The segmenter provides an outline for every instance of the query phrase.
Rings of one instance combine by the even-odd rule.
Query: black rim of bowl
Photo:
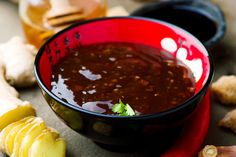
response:
[[[208,40],[203,43],[204,46],[208,48],[210,48],[213,46],[225,35],[226,27],[224,15],[220,8],[216,5],[208,1],[200,0],[166,0],[168,1],[157,2],[145,5],[131,13],[131,16],[138,16],[142,17],[142,14],[145,13],[154,11],[156,8],[160,8],[165,7],[176,5],[188,5],[195,4],[202,5],[212,10],[210,14],[208,10],[199,9],[199,14],[205,15],[207,17],[213,20],[217,23],[217,27],[215,35],[213,36]],[[214,15],[210,15],[213,11],[215,15],[215,17],[212,16]],[[154,18],[153,18],[155,20],[159,20]]]
[[[134,120],[143,119],[141,120],[156,118],[169,115],[187,106],[192,104],[195,100],[200,98],[203,92],[204,93],[205,93],[213,78],[214,70],[214,66],[211,54],[207,51],[202,43],[195,37],[186,31],[172,24],[165,22],[148,18],[141,17],[137,17],[131,16],[133,17],[112,17],[100,18],[86,21],[82,22],[76,23],[61,31],[52,36],[52,37],[45,42],[39,50],[36,56],[34,64],[34,71],[36,79],[38,83],[38,84],[44,92],[45,92],[53,99],[64,106],[69,108],[73,110],[81,112],[81,113],[96,117],[104,118],[127,119]],[[171,27],[175,29],[178,29],[192,37],[195,41],[197,41],[199,45],[203,47],[208,55],[209,64],[210,68],[209,74],[206,82],[199,92],[174,108],[161,112],[153,114],[140,115],[134,116],[128,116],[110,115],[102,114],[83,109],[82,108],[64,101],[59,98],[49,90],[47,88],[41,80],[42,80],[39,72],[39,62],[43,53],[45,49],[45,46],[58,36],[64,33],[72,28],[89,23],[97,21],[111,20],[114,19],[124,19],[141,20],[148,21],[160,24],[160,23]]]

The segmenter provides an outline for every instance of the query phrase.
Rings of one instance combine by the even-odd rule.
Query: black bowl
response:
[[[213,76],[213,66],[211,57],[204,47],[195,37],[183,30],[177,27],[167,23],[150,19],[137,17],[117,17],[115,18],[106,18],[94,20],[76,24],[60,32],[47,41],[40,49],[36,57],[35,64],[35,73],[37,81],[46,100],[52,109],[57,115],[61,119],[70,127],[77,132],[91,139],[96,142],[109,145],[120,145],[139,144],[143,141],[152,139],[154,136],[163,139],[163,137],[170,137],[177,127],[182,126],[195,109],[202,98],[204,96]],[[51,73],[53,65],[69,53],[79,50],[80,46],[88,44],[110,42],[108,41],[119,42],[130,42],[141,43],[162,49],[169,50],[173,52],[179,50],[186,50],[190,58],[201,61],[202,65],[191,69],[194,70],[201,71],[200,76],[196,82],[197,86],[195,95],[178,106],[172,109],[159,113],[147,115],[120,117],[122,116],[106,115],[85,110],[80,107],[73,105],[62,100],[51,92]],[[170,49],[167,45],[175,45]]]
[[[220,8],[213,4],[207,1],[203,0],[170,0],[166,1],[153,3],[146,5],[130,14],[134,16],[139,16],[151,18],[160,20],[168,22],[180,27],[184,29],[192,34],[200,40],[208,49],[213,47],[214,45],[218,43],[220,39],[224,36],[226,27],[225,22],[224,16]]]

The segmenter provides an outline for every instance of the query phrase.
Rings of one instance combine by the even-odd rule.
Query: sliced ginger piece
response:
[[[216,97],[221,103],[226,104],[236,104],[236,76],[232,75],[230,76],[224,76],[220,77],[217,81],[212,84],[211,89],[214,95],[215,93]]]
[[[35,116],[35,113],[36,115],[34,108],[28,102],[24,102],[27,104],[19,105],[9,105],[11,104],[1,105],[0,103],[0,131],[8,125],[21,119],[30,116]]]
[[[236,157],[236,146],[218,146],[209,145],[205,146],[203,150],[199,153],[198,157]]]
[[[19,156],[22,157],[28,157],[28,153],[31,146],[36,138],[37,137],[46,129],[46,125],[43,121],[39,121],[41,122],[37,123],[29,130],[28,131],[23,139],[23,140],[20,147]]]
[[[13,123],[9,125],[0,132],[0,147],[2,151],[6,152],[5,141],[6,141],[6,137],[12,129],[15,124],[14,125]],[[17,124],[21,124],[21,122],[17,122],[19,121],[15,122]]]
[[[219,121],[219,126],[225,127],[230,129],[234,132],[236,133],[236,109],[233,110],[227,113],[223,119]]]
[[[22,123],[18,125],[13,128],[12,129],[7,136],[4,143],[5,148],[4,152],[10,156],[11,155],[13,151],[14,141],[16,136],[20,129],[21,130],[26,124],[24,123]]]
[[[29,123],[26,123],[24,127],[23,128],[19,130],[15,137],[14,142],[14,144],[12,153],[11,155],[10,153],[11,157],[20,157],[19,154],[21,144],[25,136],[30,129],[36,124],[43,121],[41,118],[37,117],[35,117],[33,121]]]
[[[201,157],[217,157],[218,153],[217,147],[216,147],[212,145],[208,145],[206,146],[205,146],[201,152],[200,152],[198,156]]]
[[[65,141],[61,138],[57,138],[59,137],[59,134],[52,129],[45,129],[35,140],[31,147],[29,151],[29,157],[65,157],[66,149],[66,145]]]
[[[25,121],[30,121],[28,120],[33,118],[31,117],[27,117],[19,121],[13,123],[9,125],[5,128],[4,128],[0,134],[0,148],[5,152],[7,152],[6,140],[7,142],[9,138],[9,136],[13,130],[15,130],[16,127],[23,124]]]
[[[32,122],[35,118],[36,117],[30,116],[32,117],[27,117],[21,120],[14,123],[12,123],[12,128],[11,130],[6,137],[4,145],[5,145],[6,151],[5,151],[8,155],[12,154],[14,143],[15,138],[18,132],[27,124]]]

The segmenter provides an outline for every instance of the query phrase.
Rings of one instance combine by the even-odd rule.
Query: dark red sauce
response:
[[[135,110],[136,114],[149,114],[161,112],[175,107],[194,95],[195,89],[195,81],[192,72],[180,61],[176,59],[170,54],[151,47],[139,44],[125,43],[103,43],[105,44],[92,45],[81,47],[79,51],[70,54],[57,63],[53,68],[51,84],[53,93],[63,100],[72,104],[81,106],[84,109],[105,114],[114,114],[111,109],[114,104],[119,102],[119,99],[128,104]]]

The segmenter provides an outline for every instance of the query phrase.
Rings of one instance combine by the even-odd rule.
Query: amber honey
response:
[[[34,45],[38,48],[51,36],[65,27],[54,27],[49,25],[45,20],[45,15],[51,8],[51,6],[49,0],[21,0],[20,3],[20,18],[25,36],[28,42]],[[71,5],[80,7],[83,11],[83,19],[78,19],[78,21],[85,20],[102,17],[106,16],[107,6],[107,1],[105,0],[68,0]]]

